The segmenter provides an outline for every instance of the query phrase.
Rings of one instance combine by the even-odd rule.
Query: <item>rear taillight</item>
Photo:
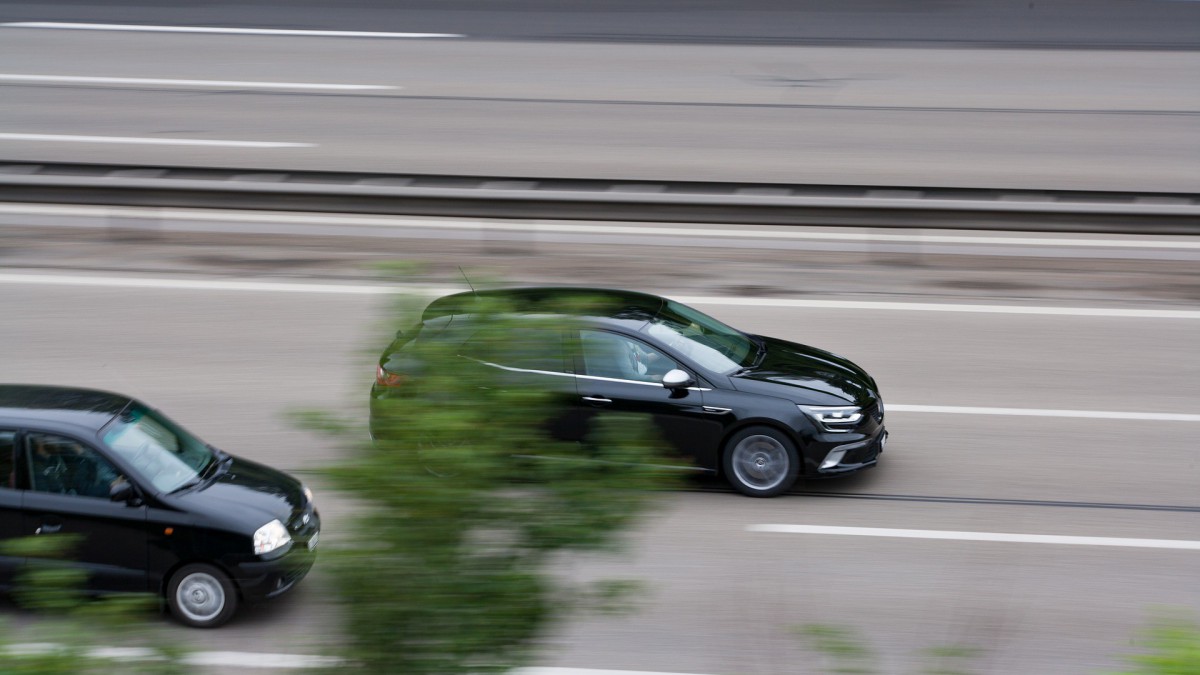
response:
[[[388,371],[382,365],[378,365],[376,375],[376,385],[384,387],[395,387],[400,386],[405,382],[406,378],[404,375]]]

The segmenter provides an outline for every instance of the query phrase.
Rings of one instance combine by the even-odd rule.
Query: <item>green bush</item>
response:
[[[506,305],[481,301],[476,321],[480,334],[500,336],[476,347],[471,359],[460,356],[457,344],[423,344],[407,353],[414,374],[390,399],[373,401],[375,441],[350,443],[345,458],[327,472],[333,483],[357,503],[349,544],[327,552],[322,565],[334,574],[348,617],[348,657],[365,673],[499,673],[532,661],[538,640],[553,621],[582,604],[609,604],[625,586],[571,587],[553,575],[553,563],[565,553],[610,548],[653,500],[652,490],[665,484],[659,443],[646,418],[609,419],[583,446],[556,441],[547,430],[551,420],[563,412],[561,401],[545,391],[520,385],[499,368],[483,366],[544,349],[530,328],[559,330],[569,326],[549,318],[515,325]],[[309,422],[347,438],[348,425],[325,416],[309,415]]]

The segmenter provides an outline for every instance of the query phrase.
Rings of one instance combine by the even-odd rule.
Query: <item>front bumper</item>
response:
[[[259,558],[234,565],[230,570],[245,602],[252,603],[276,597],[287,592],[306,576],[316,560],[316,550],[320,532],[320,519],[315,510],[310,510],[308,519],[300,530],[291,530],[293,539],[286,551],[276,557],[266,560]]]
[[[867,439],[836,446],[829,451],[818,466],[815,478],[845,475],[873,467],[877,464],[878,457],[882,452],[887,441],[888,433],[885,428],[881,426],[876,434]]]

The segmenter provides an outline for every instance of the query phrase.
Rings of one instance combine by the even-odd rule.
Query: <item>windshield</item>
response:
[[[199,479],[200,475],[217,457],[204,443],[153,410],[135,403],[109,423],[103,433],[103,442],[132,467],[138,474],[161,492],[170,492]]]
[[[728,374],[753,364],[759,348],[747,335],[687,306],[668,300],[658,314],[643,330],[683,356],[692,360],[703,368],[723,374]]]

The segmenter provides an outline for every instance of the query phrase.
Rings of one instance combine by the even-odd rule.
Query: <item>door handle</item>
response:
[[[604,397],[590,396],[583,396],[583,400],[593,404],[602,405],[606,405],[612,403],[612,400]]]
[[[35,530],[35,535],[56,533],[60,531],[62,527],[62,524],[44,524]]]

